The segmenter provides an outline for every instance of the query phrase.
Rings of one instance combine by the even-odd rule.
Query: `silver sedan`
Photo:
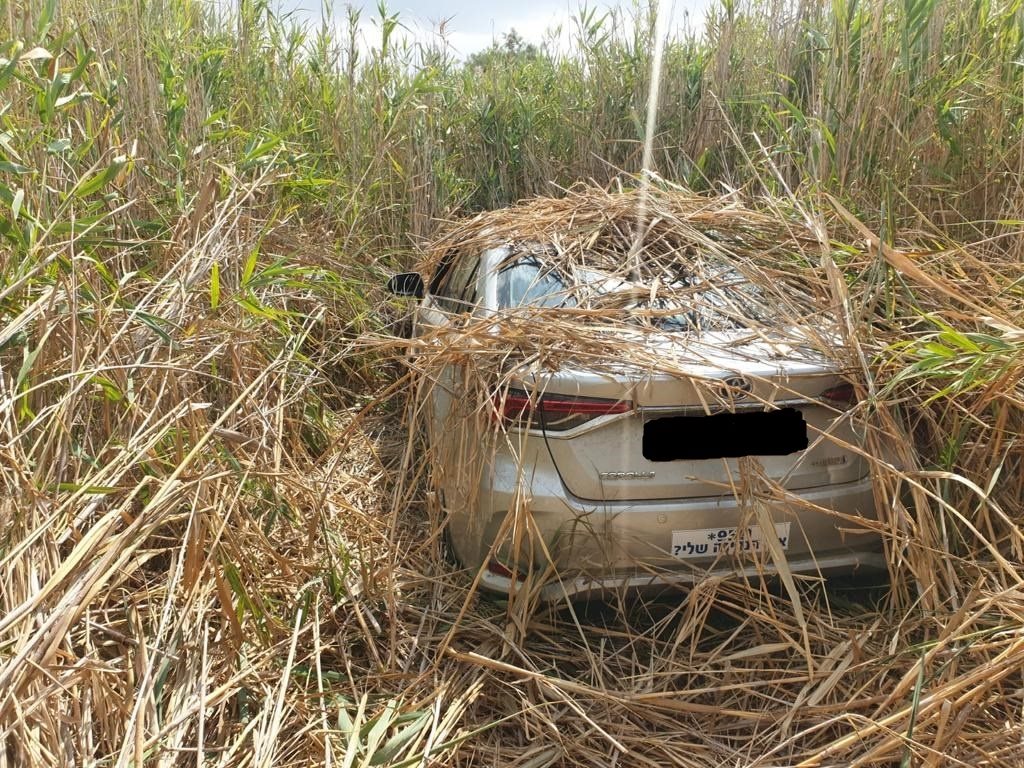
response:
[[[425,396],[433,480],[440,495],[454,552],[488,590],[510,593],[530,577],[547,600],[601,591],[689,584],[711,575],[794,573],[829,574],[884,567],[869,469],[850,410],[856,388],[823,356],[793,343],[793,334],[752,333],[734,318],[759,312],[754,289],[726,269],[704,277],[702,301],[677,306],[639,301],[629,275],[580,269],[570,275],[547,262],[544,247],[503,246],[449,257],[426,279],[418,273],[397,274],[388,285],[395,294],[418,298],[414,334],[423,339],[462,328],[470,321],[500,336],[502,318],[549,317],[560,311],[570,314],[599,297],[626,314],[647,315],[643,328],[617,327],[603,364],[570,355],[557,367],[522,364],[496,381],[479,383],[455,357],[433,372]],[[643,354],[615,355],[624,343]]]

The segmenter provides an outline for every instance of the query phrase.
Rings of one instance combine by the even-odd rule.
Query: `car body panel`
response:
[[[433,480],[444,501],[451,543],[460,562],[481,572],[484,587],[507,592],[513,581],[487,568],[496,561],[514,574],[545,573],[558,578],[543,594],[553,597],[626,585],[687,583],[710,575],[768,573],[779,569],[767,550],[681,558],[673,554],[673,532],[736,528],[740,532],[769,521],[788,530],[784,555],[792,570],[814,573],[883,565],[872,488],[857,429],[842,405],[822,400],[821,393],[844,382],[835,366],[809,351],[793,331],[770,337],[745,330],[697,334],[650,334],[624,328],[613,331],[618,345],[636,343],[658,366],[639,370],[634,361],[609,358],[599,369],[568,363],[553,370],[522,369],[488,388],[466,366],[450,363],[430,372],[424,388]],[[645,456],[644,431],[656,420],[685,416],[678,424],[701,426],[701,419],[726,414],[771,413],[794,410],[806,425],[807,448],[780,455],[745,455],[687,460],[651,460]],[[457,333],[461,318],[495,318],[498,311],[493,275],[510,250],[498,247],[483,253],[476,268],[458,265],[448,280],[465,280],[457,298],[432,296],[437,277],[417,309],[414,334],[425,336],[441,330]],[[565,431],[547,430],[542,422],[503,426],[491,398],[511,383],[531,395],[598,398],[630,403],[628,412],[601,416]]]
[[[468,507],[451,506],[450,513],[459,523],[450,527],[451,542],[461,561],[470,566],[481,566],[493,558],[519,573],[542,572],[551,567],[559,574],[595,580],[631,577],[639,572],[686,572],[697,575],[751,566],[751,557],[761,556],[761,564],[775,567],[768,561],[766,550],[681,558],[672,553],[673,532],[707,529],[742,528],[759,524],[755,504],[762,504],[773,523],[789,523],[790,539],[786,548],[786,558],[809,563],[821,558],[846,558],[852,566],[860,562],[876,563],[881,541],[870,525],[875,513],[871,478],[796,492],[781,492],[767,484],[750,489],[751,477],[736,476],[736,483],[747,485],[746,492],[685,499],[597,502],[574,497],[563,483],[540,437],[532,436],[512,447],[507,444],[494,446],[470,495],[461,498],[473,500]]]
[[[697,377],[653,375],[631,381],[601,376],[601,387],[588,387],[586,376],[576,375],[572,394],[619,397],[632,401],[636,407],[631,413],[607,417],[567,433],[546,432],[549,449],[567,487],[576,497],[597,500],[685,498],[727,493],[734,481],[738,456],[697,460],[652,461],[643,456],[644,431],[653,420],[685,416],[690,426],[723,414],[765,413],[789,408],[800,413],[807,425],[808,449],[788,455],[760,457],[766,474],[790,490],[854,481],[867,473],[866,462],[856,449],[859,440],[851,420],[835,408],[816,402],[821,392],[842,382],[835,373],[821,368],[780,375],[775,371],[734,365],[732,371],[712,373],[703,369]],[[721,402],[709,385],[731,373],[741,372],[753,383],[752,393],[730,402]],[[544,386],[542,391],[567,393],[565,383]],[[632,475],[635,479],[608,481],[608,474]],[[691,439],[685,434],[678,435],[680,441]]]

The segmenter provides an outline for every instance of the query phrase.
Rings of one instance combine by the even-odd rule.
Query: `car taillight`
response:
[[[491,558],[487,564],[487,570],[494,574],[504,578],[513,579],[520,582],[525,580],[526,576],[518,571],[514,571],[505,565],[496,558]]]
[[[508,428],[541,428],[553,431],[567,431],[602,416],[626,413],[633,409],[631,401],[578,396],[568,396],[553,394],[540,395],[532,399],[528,393],[522,390],[510,389],[497,392],[494,396],[495,411]]]
[[[838,408],[848,408],[857,402],[856,390],[853,384],[847,382],[835,386],[825,390],[820,396],[821,399]]]

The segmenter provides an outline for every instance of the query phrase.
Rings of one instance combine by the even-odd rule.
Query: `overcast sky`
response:
[[[387,0],[389,12],[397,12],[402,23],[414,37],[427,37],[444,21],[448,41],[459,54],[464,56],[486,47],[513,28],[528,42],[539,44],[548,32],[560,26],[567,33],[572,29],[571,18],[577,15],[582,3],[577,0],[518,0],[514,2],[494,3],[483,0]],[[361,8],[363,32],[374,37],[372,20],[378,17],[376,0],[276,0],[282,10],[296,10],[303,19],[319,20],[324,6],[332,6],[336,20],[344,20],[346,5]],[[718,0],[661,0],[661,4],[671,15],[673,27],[700,27],[707,7]],[[612,6],[623,8],[619,23],[627,23],[633,12],[631,2],[591,1],[589,5],[600,13]]]

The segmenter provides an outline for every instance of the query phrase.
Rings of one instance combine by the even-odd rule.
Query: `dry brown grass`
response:
[[[881,244],[839,211],[801,215],[780,201],[749,212],[734,200],[706,201],[668,192],[656,198],[651,243],[669,243],[659,232],[744,231],[750,248],[723,237],[714,246],[794,311],[812,308],[852,342],[835,348],[865,387],[858,415],[870,426],[869,452],[899,439],[900,467],[878,460],[874,465],[891,563],[891,592],[794,580],[795,593],[762,582],[708,581],[657,604],[626,598],[605,606],[544,606],[525,598],[502,603],[471,592],[472,577],[444,559],[437,500],[429,491],[425,452],[406,393],[419,379],[392,360],[408,343],[349,328],[343,292],[317,293],[317,275],[261,283],[244,280],[248,255],[262,238],[261,266],[279,256],[292,267],[331,258],[306,242],[299,257],[285,232],[268,235],[241,193],[219,202],[197,238],[167,243],[157,279],[127,278],[122,293],[160,322],[157,329],[121,307],[90,265],[53,284],[33,284],[23,317],[9,319],[4,338],[23,330],[36,357],[27,382],[10,347],[3,354],[3,534],[0,563],[0,765],[338,765],[678,766],[1012,765],[1024,762],[1024,589],[1020,569],[1024,318],[1019,264],[995,242],[966,247],[911,235],[898,248]],[[420,371],[457,359],[486,377],[543,348],[550,363],[581,350],[508,318],[503,339],[478,330],[420,341]],[[618,222],[629,245],[632,202],[589,190],[561,202],[530,203],[518,239],[556,227],[567,254],[579,240],[566,223]],[[86,284],[111,300],[88,315],[73,310]],[[210,253],[220,265],[219,308],[210,309]],[[338,385],[363,379],[354,392]]]

